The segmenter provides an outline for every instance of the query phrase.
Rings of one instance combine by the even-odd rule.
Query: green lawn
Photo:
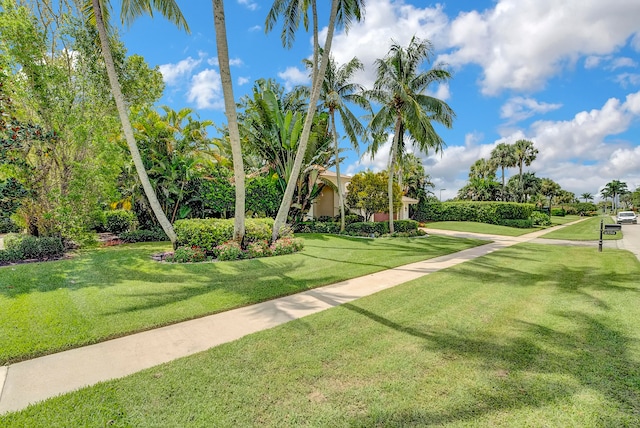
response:
[[[590,217],[583,221],[543,235],[542,238],[552,239],[573,240],[580,241],[599,240],[600,234],[600,222],[603,218],[606,225],[614,223],[613,219],[609,216],[604,216],[602,217]],[[603,239],[608,240],[622,239],[622,233],[619,232],[615,235],[603,235]]]
[[[153,262],[149,255],[171,248],[165,243],[132,244],[82,252],[71,260],[0,267],[0,364],[88,344],[133,332],[227,310],[421,260],[459,251],[485,242],[440,237],[379,239],[374,240],[322,235],[304,235],[305,250],[293,255],[240,261],[193,264],[173,264]]]
[[[577,215],[567,215],[565,216],[551,216],[551,221],[553,226],[558,225],[560,225],[579,220],[583,217],[581,217]]]
[[[107,382],[47,401],[18,413],[0,416],[0,427],[45,426],[161,426],[386,427],[451,426],[513,427],[534,426],[565,427],[640,427],[640,262],[629,252],[610,250],[600,253],[591,248],[520,244],[362,299],[115,381]]]
[[[540,227],[525,229],[475,222],[440,221],[442,222],[434,222],[425,224],[427,232],[431,229],[436,229],[457,231],[464,232],[480,233],[507,236],[519,236],[542,229]]]

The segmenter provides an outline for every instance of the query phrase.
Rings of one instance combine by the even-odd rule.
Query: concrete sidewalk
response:
[[[551,228],[516,237],[469,234],[457,232],[442,231],[446,235],[466,236],[490,240],[487,244],[452,254],[387,270],[266,302],[107,341],[101,343],[29,360],[0,368],[0,413],[20,410],[33,403],[103,381],[118,378],[243,337],[248,334],[273,327],[377,292],[516,244],[533,240],[555,228]],[[429,231],[435,234],[441,231]]]

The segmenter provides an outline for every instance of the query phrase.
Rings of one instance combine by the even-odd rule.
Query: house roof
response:
[[[402,202],[405,203],[412,204],[416,204],[420,201],[417,199],[412,198],[405,196],[402,197]]]
[[[320,173],[320,176],[329,177],[337,177],[337,175],[335,172],[327,170],[325,170]],[[349,180],[353,177],[346,175],[342,174],[339,176],[343,179]]]

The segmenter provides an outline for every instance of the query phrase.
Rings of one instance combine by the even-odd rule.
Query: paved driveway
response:
[[[623,239],[609,242],[616,242],[617,248],[626,250],[630,251],[635,254],[640,261],[640,225],[626,224],[622,225]]]

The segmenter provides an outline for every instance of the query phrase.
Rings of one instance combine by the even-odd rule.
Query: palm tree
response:
[[[505,173],[504,175],[505,168],[515,167],[517,160],[515,156],[515,150],[514,146],[506,143],[500,143],[492,150],[491,155],[491,159],[501,168],[502,184],[502,191],[503,195],[502,198],[504,201],[504,196],[506,192],[505,183]]]
[[[628,187],[626,183],[618,180],[614,180],[604,185],[607,192],[612,199],[612,210],[616,210],[618,208],[617,201],[617,197],[628,192]]]
[[[530,166],[532,162],[537,158],[538,150],[533,147],[533,142],[526,140],[522,139],[516,141],[514,145],[514,152],[517,164],[519,168],[520,186],[520,194],[522,198],[524,196],[523,187],[524,183],[522,173],[523,175],[523,165]]]
[[[580,197],[585,200],[583,201],[586,203],[589,201],[594,199],[593,195],[591,193],[587,192],[583,193],[582,193]]]
[[[316,109],[316,105],[320,96],[321,82],[319,76],[324,76],[327,66],[336,23],[342,25],[347,29],[353,17],[359,21],[362,15],[364,0],[332,0],[327,34],[322,56],[319,55],[318,30],[316,4],[316,0],[276,0],[272,8],[274,18],[271,18],[271,27],[269,23],[271,12],[267,19],[266,30],[270,29],[278,16],[284,15],[284,26],[293,30],[288,33],[292,36],[298,28],[301,11],[306,18],[306,9],[311,5],[313,16],[314,60],[314,66],[311,95],[305,120],[294,164],[274,223],[272,240],[276,240],[279,234],[279,229],[285,224],[292,201],[295,188],[301,169],[304,156],[305,157]]]
[[[245,230],[245,177],[236,107],[233,92],[232,79],[230,70],[225,18],[223,0],[212,0],[213,4],[215,30],[220,72],[225,106],[225,112],[228,124],[229,137],[232,153],[235,187],[235,201],[234,234],[233,239],[241,244],[244,238]]]
[[[432,46],[429,41],[418,39],[414,35],[406,49],[394,42],[385,58],[376,60],[377,77],[373,90],[366,92],[374,102],[381,104],[381,108],[372,118],[370,124],[371,131],[377,136],[369,149],[373,156],[377,152],[382,141],[381,135],[393,127],[394,134],[389,157],[389,176],[388,180],[389,206],[389,220],[390,232],[394,233],[393,220],[393,206],[392,191],[396,165],[404,152],[404,142],[405,134],[412,138],[422,153],[432,149],[439,153],[445,143],[432,126],[433,121],[450,128],[456,113],[443,101],[424,93],[433,82],[446,82],[451,78],[451,74],[438,66],[424,72],[418,72],[424,60],[430,60],[432,53]]]
[[[540,193],[547,197],[549,202],[549,208],[551,208],[553,198],[559,195],[562,189],[560,185],[554,181],[548,178],[542,178],[540,188]]]
[[[358,137],[366,135],[366,129],[350,109],[346,106],[346,102],[351,102],[363,108],[370,110],[370,105],[368,101],[363,95],[364,88],[359,84],[351,82],[353,75],[359,70],[364,70],[363,64],[354,56],[349,62],[338,67],[335,61],[331,56],[322,84],[320,97],[321,105],[328,111],[330,118],[330,127],[333,138],[336,171],[341,223],[340,230],[344,232],[345,222],[344,198],[341,181],[338,136],[336,124],[336,111],[339,113],[343,128],[353,148],[358,149]],[[310,62],[306,61],[307,66],[313,66]]]
[[[107,29],[104,17],[109,15],[104,13],[103,1],[107,4],[107,0],[91,0],[91,8],[84,8],[89,15],[93,12],[93,16],[98,32],[101,49],[114,99],[122,125],[126,141],[132,156],[135,167],[146,196],[157,219],[164,231],[175,247],[177,237],[174,230],[159,202],[147,175],[134,135],[121,89],[116,72],[107,33]],[[154,9],[158,10],[161,14],[179,27],[189,31],[188,26],[175,0],[133,0],[122,3],[121,18],[122,22],[129,24],[137,17],[145,13],[152,15]]]

